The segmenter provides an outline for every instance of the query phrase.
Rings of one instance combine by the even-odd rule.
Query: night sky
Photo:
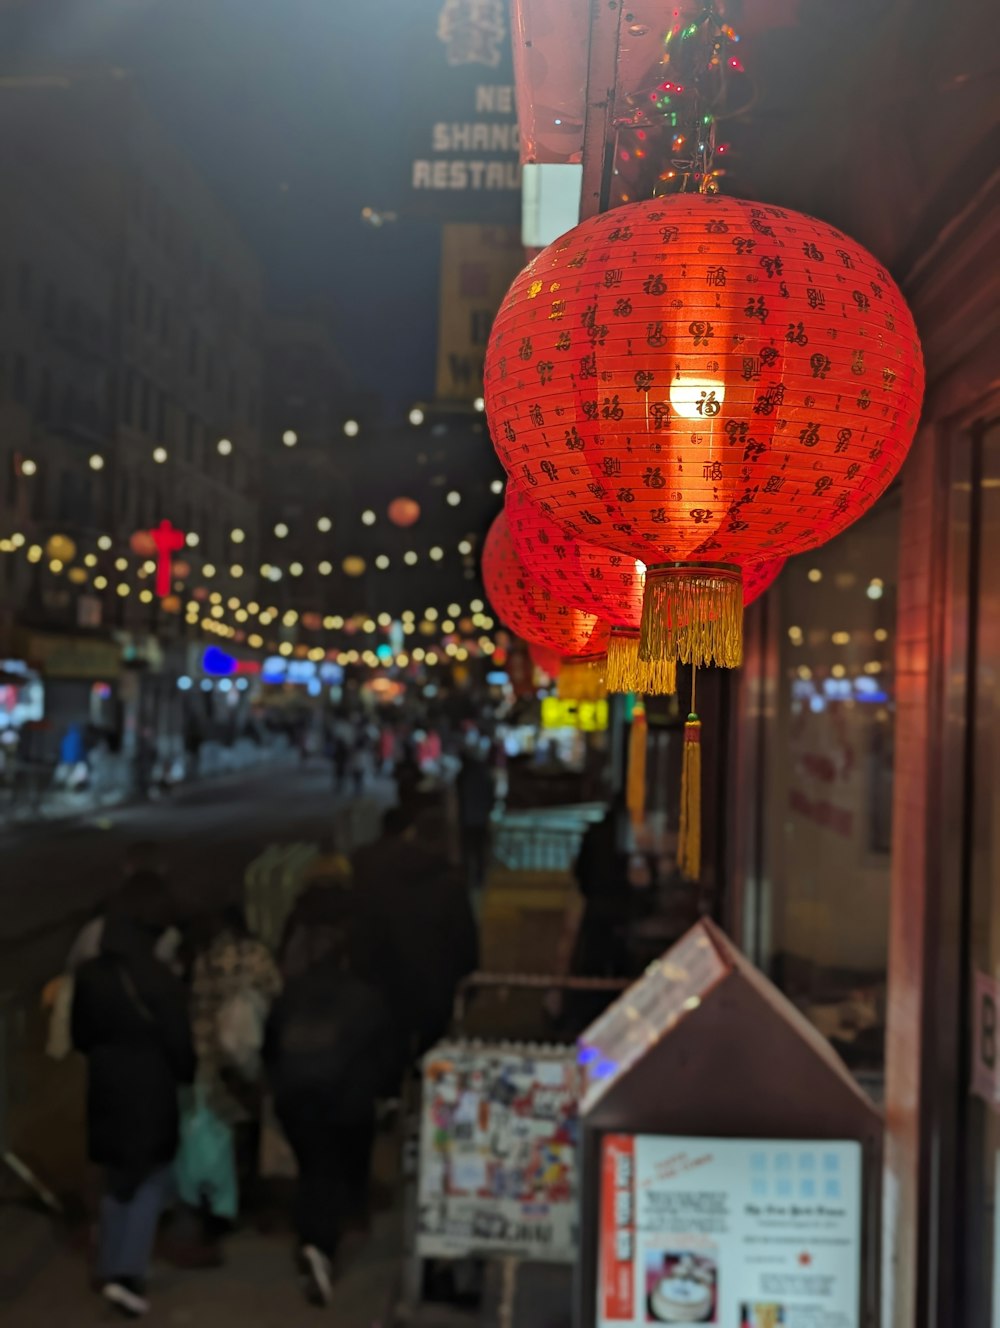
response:
[[[0,60],[5,74],[123,69],[129,72],[159,120],[197,165],[244,231],[264,264],[270,303],[276,308],[309,306],[327,317],[359,387],[376,392],[393,412],[432,394],[440,232],[435,224],[404,216],[377,230],[360,221],[363,206],[399,210],[410,154],[406,133],[414,115],[414,53],[434,35],[440,0],[165,0],[0,0]]]

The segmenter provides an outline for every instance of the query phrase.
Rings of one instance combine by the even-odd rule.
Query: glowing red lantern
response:
[[[398,497],[389,504],[387,512],[390,522],[400,528],[407,528],[413,526],[419,519],[421,515],[421,507],[417,501],[408,497]]]
[[[604,658],[610,630],[594,614],[581,611],[561,602],[531,576],[516,553],[508,528],[505,514],[501,512],[494,521],[487,535],[483,549],[482,571],[485,588],[498,618],[527,642],[553,649],[562,657],[588,661]]]
[[[840,532],[872,504],[899,470],[916,428],[923,388],[922,357],[912,317],[892,279],[863,248],[827,224],[784,209],[716,196],[680,194],[619,207],[583,223],[540,254],[516,279],[494,322],[486,360],[485,395],[494,442],[505,467],[564,532],[647,563],[642,655],[735,666],[742,658],[741,571],[747,565],[815,547]]]
[[[528,652],[533,666],[553,679],[558,677],[562,664],[562,660],[560,656],[555,650],[533,643],[528,642]]]
[[[144,558],[151,558],[155,556],[157,551],[157,545],[151,533],[146,530],[139,530],[132,534],[129,541],[130,547],[135,554]]]
[[[646,569],[644,564],[623,554],[566,535],[544,511],[525,496],[518,484],[508,485],[505,501],[509,530],[516,551],[536,579],[571,606],[596,613],[613,627],[608,647],[607,688],[613,692],[635,691],[647,694],[669,694],[676,691],[676,661],[672,658],[644,660],[639,659],[639,640]],[[753,602],[777,577],[786,560],[780,558],[745,567],[743,579],[744,605]]]

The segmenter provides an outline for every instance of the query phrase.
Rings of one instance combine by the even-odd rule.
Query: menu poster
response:
[[[858,1328],[860,1311],[861,1208],[861,1144],[851,1141],[783,1141],[608,1135],[602,1139],[597,1326],[601,1328],[638,1328],[653,1324],[708,1324],[728,1328]]]
[[[490,1047],[456,1044],[438,1046],[425,1058],[420,1149],[418,1251],[422,1257],[462,1257],[472,1255],[509,1255],[546,1262],[572,1262],[576,1256],[576,1208],[578,1071],[568,1048]]]

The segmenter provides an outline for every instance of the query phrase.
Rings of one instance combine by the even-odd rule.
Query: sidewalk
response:
[[[206,743],[202,749],[197,776],[174,783],[166,794],[153,792],[149,799],[140,799],[136,793],[131,764],[123,757],[107,757],[94,771],[89,785],[85,790],[75,791],[60,787],[48,787],[36,797],[24,791],[16,796],[8,790],[0,809],[0,833],[21,828],[70,820],[130,805],[166,801],[174,794],[209,781],[245,774],[264,765],[290,764],[299,760],[296,752],[287,743],[259,744],[243,739],[229,747],[215,743]]]
[[[317,1311],[305,1302],[298,1282],[291,1239],[286,1233],[272,1235],[244,1232],[227,1241],[227,1263],[220,1269],[201,1271],[177,1270],[159,1263],[149,1288],[154,1308],[146,1321],[153,1325],[182,1325],[186,1328],[301,1328],[321,1321]],[[4,1267],[0,1283],[0,1317],[8,1328],[47,1328],[108,1323],[107,1307],[87,1285],[87,1267],[80,1251],[54,1236],[50,1220],[32,1213],[19,1215],[16,1227],[9,1209],[5,1220],[0,1220]],[[399,1266],[400,1239],[398,1214],[388,1213],[376,1218],[371,1236],[336,1283],[334,1304],[325,1317],[339,1328],[386,1328]]]

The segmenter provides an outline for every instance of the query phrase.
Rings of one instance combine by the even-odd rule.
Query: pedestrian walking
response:
[[[254,1177],[259,1133],[259,1083],[266,1018],[282,984],[277,967],[265,944],[249,934],[241,909],[230,907],[208,921],[201,944],[197,946],[191,972],[191,1019],[197,1066],[195,1085],[182,1120],[182,1147],[178,1162],[179,1193],[187,1208],[172,1231],[173,1261],[186,1266],[210,1266],[221,1261],[219,1237],[237,1218],[241,1181],[244,1192]]]
[[[472,891],[479,890],[485,877],[488,851],[490,822],[495,801],[495,791],[491,772],[484,756],[477,751],[465,750],[462,755],[460,767],[455,782],[463,864],[468,888]]]
[[[155,956],[172,967],[176,965],[181,936],[179,929],[174,925],[176,908],[170,894],[161,849],[152,841],[139,841],[129,846],[126,852],[122,882],[78,932],[67,956],[62,973],[47,985],[44,999],[51,1012],[46,1051],[52,1059],[63,1060],[71,1050],[70,1022],[76,973],[83,964],[99,955],[107,919],[114,916],[130,918],[138,915],[157,931]]]
[[[308,944],[296,946],[284,973],[285,985],[269,1019],[265,1052],[277,1115],[299,1166],[295,1221],[308,1296],[316,1304],[328,1304],[332,1296],[333,1262],[346,1223],[365,1216],[375,1127],[375,1101],[388,1085],[398,1065],[397,1041],[389,1010],[379,991],[351,972],[349,938],[344,928],[318,925],[312,929]]]
[[[145,1286],[158,1223],[169,1189],[179,1127],[178,1088],[193,1081],[195,1062],[184,987],[153,952],[161,927],[138,909],[128,916],[118,913],[106,919],[97,956],[84,962],[77,971],[72,1009],[72,1043],[88,1060],[87,1109],[88,1156],[103,1169],[104,1179],[100,1210],[98,1270],[104,1299],[126,1317],[139,1317],[150,1310]]]

